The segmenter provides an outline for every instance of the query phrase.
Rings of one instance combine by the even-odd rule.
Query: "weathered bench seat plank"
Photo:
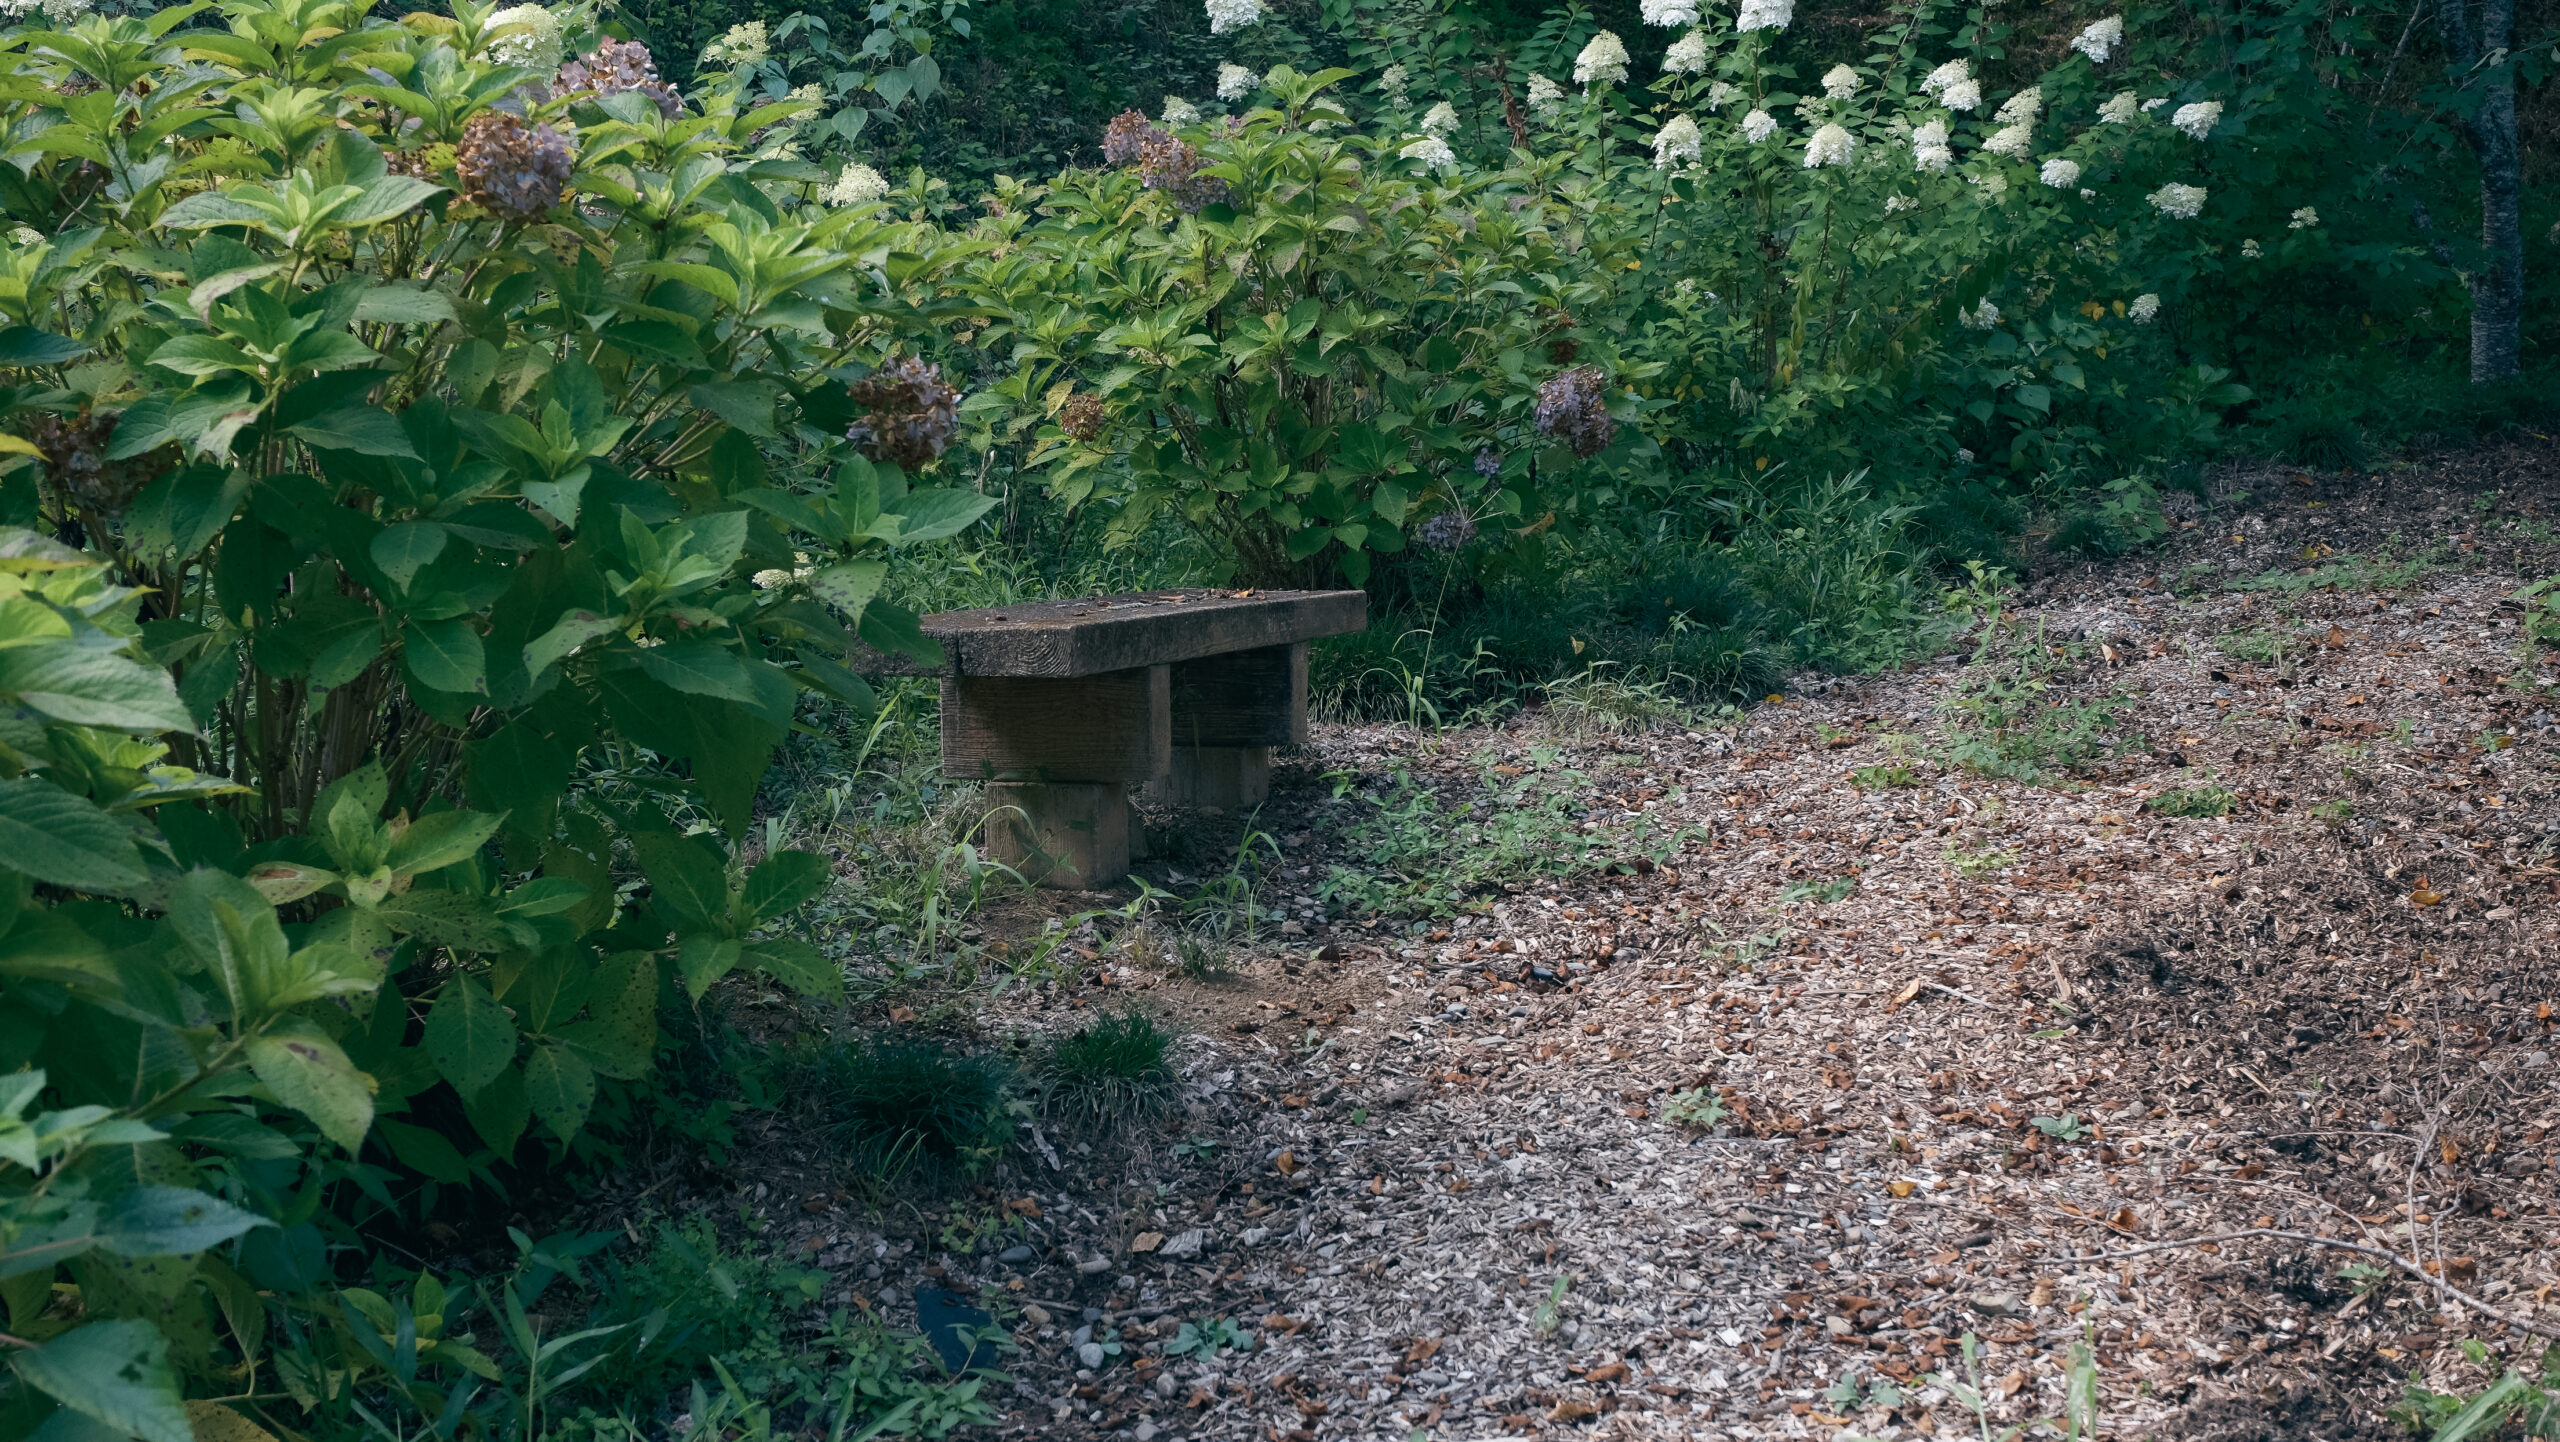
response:
[[[921,630],[944,646],[947,665],[929,669],[901,657],[859,651],[849,660],[853,670],[880,675],[954,674],[964,676],[1068,679],[1269,647],[1365,630],[1367,597],[1363,591],[1241,591],[1185,588],[939,613],[921,618]]]

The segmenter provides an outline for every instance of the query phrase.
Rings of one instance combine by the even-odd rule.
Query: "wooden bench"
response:
[[[941,735],[943,775],[986,782],[988,851],[1043,886],[1104,887],[1126,876],[1133,849],[1133,788],[1171,804],[1237,810],[1260,804],[1268,795],[1271,747],[1306,740],[1309,641],[1366,629],[1364,592],[1173,590],[930,614],[921,629],[943,645]],[[875,671],[924,675],[922,669],[868,657]]]

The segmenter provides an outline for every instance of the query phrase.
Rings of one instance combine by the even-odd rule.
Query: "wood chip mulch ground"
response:
[[[1139,965],[1099,927],[1086,983],[999,997],[988,1028],[1059,1029],[1127,995],[1184,1024],[1183,1095],[1162,1127],[1119,1145],[1041,1134],[983,1190],[1015,1221],[968,1256],[850,1207],[788,1215],[846,1295],[897,1316],[918,1284],[989,1288],[1014,1308],[1013,1432],[1050,1438],[1975,1437],[1978,1419],[1936,1376],[1964,1377],[1968,1333],[1992,1427],[2060,1414],[2074,1347],[2090,1349],[2104,1436],[2378,1438],[2408,1376],[2473,1390],[2560,1330],[2552,1167],[2559,1158],[2553,680],[2560,654],[2522,641],[2517,587],[2555,571],[2560,448],[2531,440],[2365,476],[2234,470],[2172,540],[2130,558],[2046,569],[2012,612],[2076,655],[2050,678],[2052,700],[2127,699],[2106,736],[2115,754],[2067,783],[1990,780],[1934,761],[1971,642],[1901,674],[1803,685],[1725,729],[1601,734],[1533,715],[1503,730],[1432,736],[1383,727],[1323,727],[1258,824],[1284,841],[1274,926],[1235,976],[1192,982]],[[1343,852],[1336,790],[1380,783],[1396,767],[1467,797],[1491,768],[1563,765],[1592,778],[1583,832],[1615,866],[1493,895],[1482,914],[1418,926],[1309,921],[1308,897]],[[1224,1318],[1253,1343],[1208,1359],[1177,1341]],[[2228,815],[2163,815],[2165,794],[2220,789]],[[1901,760],[1916,784],[1858,787],[1849,774]],[[2359,1244],[2413,1263],[2419,1273],[2298,1238]],[[801,1172],[747,1170],[787,1194]]]

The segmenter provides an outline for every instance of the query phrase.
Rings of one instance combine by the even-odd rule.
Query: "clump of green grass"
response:
[[[2016,864],[2020,855],[2014,848],[1974,847],[1959,842],[1946,848],[1944,858],[1948,865],[1966,880],[1974,880]]]
[[[2297,638],[2282,632],[2267,630],[2231,631],[2216,640],[2217,649],[2236,660],[2270,666],[2287,656],[2296,646]]]
[[[1904,762],[1897,761],[1860,767],[1853,770],[1850,777],[1852,784],[1861,790],[1875,790],[1918,785],[1918,775],[1912,766]]]
[[[2328,411],[2316,411],[2295,415],[2278,424],[2274,437],[2280,456],[2295,464],[2319,470],[2364,470],[2370,458],[2366,438],[2361,427],[2351,417]]]
[[[2235,808],[2237,797],[2229,789],[2208,786],[2167,791],[2150,799],[2144,808],[2153,815],[2187,818],[2208,818],[2228,815]]]
[[[1688,710],[1668,683],[1640,680],[1617,672],[1605,662],[1595,664],[1578,675],[1549,682],[1544,689],[1549,715],[1565,730],[1576,733],[1645,731],[1687,724]]]
[[[865,1169],[886,1179],[920,1165],[955,1165],[972,1175],[995,1158],[1011,1138],[1008,1106],[1013,1072],[1001,1059],[952,1049],[931,1041],[877,1038],[829,1045],[816,1058],[813,1081],[831,1139]]]
[[[1051,1110],[1109,1122],[1154,1111],[1171,1096],[1174,1080],[1169,1055],[1175,1036],[1144,1013],[1133,1009],[1119,1016],[1101,1016],[1083,1030],[1058,1038],[1046,1063],[1045,1100]]]

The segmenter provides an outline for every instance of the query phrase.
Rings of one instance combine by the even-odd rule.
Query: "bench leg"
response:
[[[1270,794],[1271,748],[1266,746],[1197,746],[1177,745],[1172,748],[1170,773],[1159,785],[1169,805],[1229,811],[1245,811],[1262,804]]]
[[[1127,875],[1131,849],[1129,800],[1122,783],[1058,782],[990,782],[985,788],[985,844],[991,857],[1014,867],[1036,885],[1060,889],[1096,889],[1113,885]]]

